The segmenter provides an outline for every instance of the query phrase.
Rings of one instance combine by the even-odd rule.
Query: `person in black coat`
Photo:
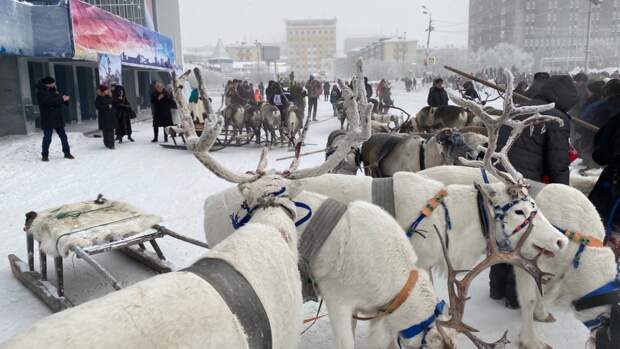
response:
[[[154,90],[151,96],[151,102],[153,110],[153,121],[154,137],[152,141],[153,143],[158,142],[158,127],[164,127],[164,142],[168,142],[168,136],[165,130],[166,127],[173,125],[172,110],[177,108],[176,104],[171,93],[166,90],[161,82],[155,82]]]
[[[443,86],[444,79],[438,78],[434,80],[433,85],[429,90],[428,99],[427,97],[427,102],[430,107],[436,107],[447,106],[449,101],[447,93]]]
[[[547,180],[552,183],[569,184],[569,118],[566,112],[572,108],[578,101],[577,90],[571,76],[553,76],[546,81],[534,96],[534,100],[525,104],[532,105],[538,105],[550,103],[555,103],[556,108],[544,113],[544,114],[558,117],[564,121],[564,125],[560,126],[556,123],[548,123],[544,126],[546,131],[541,133],[542,126],[536,126],[534,132],[525,131],[515,142],[509,153],[509,159],[511,163],[525,178],[540,182]],[[505,297],[505,305],[509,308],[519,308],[514,273],[512,266],[504,264],[492,266],[490,273],[490,294],[492,299],[501,299]],[[498,150],[505,145],[512,130],[507,125],[500,129],[498,144]],[[524,119],[530,116],[523,116],[516,119]]]
[[[98,116],[99,126],[102,131],[104,145],[111,150],[115,148],[114,134],[117,124],[115,102],[112,96],[111,90],[106,85],[101,85],[97,90],[97,96],[95,100],[95,106],[98,111]]]
[[[55,130],[61,141],[64,157],[68,159],[74,159],[70,151],[68,140],[64,127],[65,127],[62,112],[62,106],[70,101],[70,97],[65,95],[61,95],[56,88],[55,81],[52,77],[45,77],[38,82],[37,87],[37,97],[41,118],[41,127],[43,131],[42,152],[42,161],[49,162],[49,149],[52,139],[53,130]]]
[[[120,85],[116,85],[113,89],[112,94],[117,119],[116,132],[116,140],[120,143],[122,143],[123,137],[127,136],[129,141],[134,142],[132,136],[131,119],[135,118],[135,113],[132,109],[126,95],[124,87]]]
[[[475,101],[481,102],[481,100],[479,95],[475,88],[474,84],[470,81],[466,81],[463,85],[465,98]]]
[[[590,193],[589,198],[595,206],[609,231],[616,230],[620,222],[620,212],[619,207],[620,189],[620,114],[616,114],[611,120],[598,131],[594,140],[594,150],[592,156],[595,162],[601,166],[606,166],[592,192]]]

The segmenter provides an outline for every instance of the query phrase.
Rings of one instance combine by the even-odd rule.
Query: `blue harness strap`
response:
[[[245,200],[241,205],[242,210],[246,211],[246,214],[241,218],[238,213],[234,213],[230,215],[231,223],[234,229],[236,230],[242,227],[248,223],[251,219],[257,207],[250,208]],[[296,207],[304,209],[308,212],[306,215],[294,223],[296,227],[297,227],[307,222],[312,216],[312,208],[308,205],[302,202],[293,201]],[[269,195],[277,197],[282,195],[286,190],[285,186],[276,192],[269,194]]]
[[[489,184],[490,183],[489,180],[486,170],[484,168],[480,168],[482,176],[482,178],[485,184]]]
[[[446,304],[443,300],[436,305],[436,306],[433,314],[426,319],[421,322],[399,332],[399,335],[397,339],[398,346],[402,349],[400,338],[409,339],[413,338],[424,332],[434,323],[438,316],[442,314]],[[425,339],[424,337],[422,344],[425,345]]]
[[[312,208],[308,205],[302,202],[300,202],[294,201],[295,206],[304,209],[308,211],[306,215],[297,221],[295,222],[295,226],[298,227],[303,224],[307,222],[312,216]]]

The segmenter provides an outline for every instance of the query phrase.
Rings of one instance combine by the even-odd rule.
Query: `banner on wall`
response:
[[[98,66],[99,78],[100,84],[105,85],[109,87],[113,85],[122,85],[122,61],[120,56],[104,53],[98,53]]]
[[[175,59],[172,40],[168,37],[142,26],[136,24],[89,4],[76,0],[71,0],[70,5],[75,51],[75,58],[94,61],[98,60],[98,53],[105,53],[120,56],[123,64],[128,65],[157,68],[174,69]]]
[[[73,46],[71,41],[68,8],[66,4],[41,6],[10,0],[0,0],[0,54],[40,57],[73,57]]]

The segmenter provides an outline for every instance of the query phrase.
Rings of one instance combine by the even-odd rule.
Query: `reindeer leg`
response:
[[[524,349],[547,349],[551,347],[539,340],[535,333],[534,326],[534,311],[537,298],[536,294],[538,293],[536,284],[533,278],[521,269],[519,268],[514,268],[517,282],[517,289],[518,297],[521,308],[521,319],[522,317],[521,330],[519,336],[519,348]]]
[[[396,344],[394,344],[394,340],[396,336],[391,334],[388,328],[386,328],[386,324],[385,319],[375,319],[370,322],[369,328],[368,343],[367,347],[374,349],[389,349],[393,348],[397,349],[399,348],[392,346]]]
[[[557,322],[555,318],[551,313],[547,312],[543,303],[541,295],[537,293],[537,299],[535,308],[534,313],[534,320],[538,322],[549,323]]]
[[[354,335],[352,329],[352,325],[351,318],[354,311],[353,306],[344,303],[340,300],[329,299],[325,297],[324,299],[329,311],[330,322],[334,336],[335,341],[334,348],[339,349],[354,349]]]

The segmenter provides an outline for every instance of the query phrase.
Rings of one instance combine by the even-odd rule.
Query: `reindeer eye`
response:
[[[517,210],[514,212],[518,215],[523,215],[524,217],[525,213],[523,210]]]

